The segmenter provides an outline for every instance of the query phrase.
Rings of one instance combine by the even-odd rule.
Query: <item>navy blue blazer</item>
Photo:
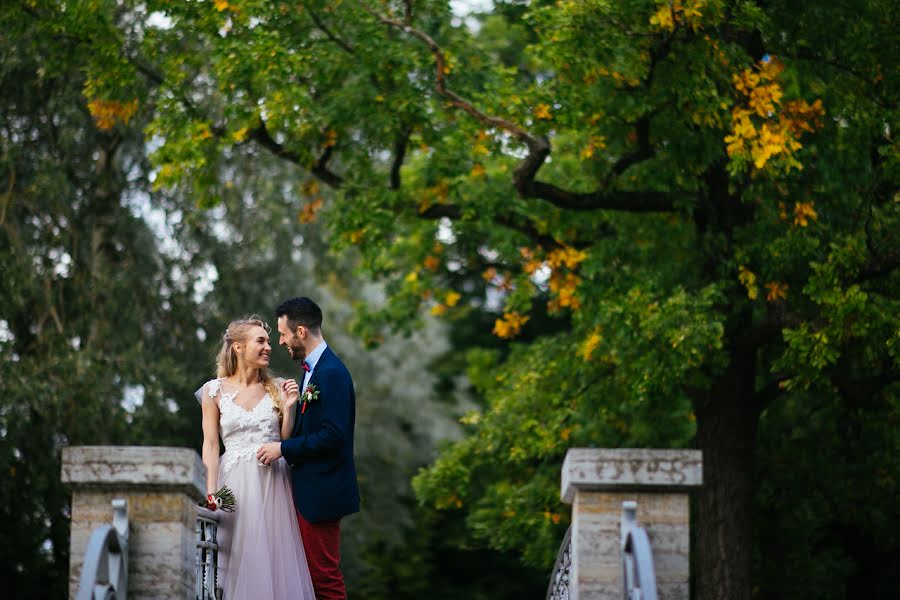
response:
[[[311,523],[333,521],[359,511],[359,492],[353,454],[353,445],[355,422],[355,394],[351,374],[330,347],[326,347],[315,367],[309,383],[319,390],[318,398],[308,404],[302,415],[299,402],[296,409],[296,418],[292,435],[281,443],[282,454],[291,467],[295,506],[302,516]]]

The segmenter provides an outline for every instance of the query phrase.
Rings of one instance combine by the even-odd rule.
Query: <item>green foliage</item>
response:
[[[0,188],[0,262],[4,266],[0,299],[0,373],[4,394],[0,404],[0,468],[5,482],[0,488],[0,516],[3,520],[1,580],[16,582],[16,593],[24,598],[66,595],[69,556],[69,494],[60,481],[60,448],[75,444],[165,444],[192,429],[176,399],[187,399],[192,357],[170,334],[180,324],[194,320],[190,292],[171,273],[176,267],[187,273],[191,265],[156,252],[156,238],[145,222],[133,212],[134,200],[146,190],[140,136],[134,128],[97,131],[86,108],[78,69],[87,49],[69,51],[50,34],[60,30],[22,10],[8,7],[0,11],[0,50],[5,58],[0,73]],[[78,36],[82,22],[69,33]]]

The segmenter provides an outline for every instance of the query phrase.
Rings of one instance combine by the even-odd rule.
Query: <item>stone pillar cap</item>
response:
[[[565,456],[561,477],[561,497],[564,502],[572,503],[577,491],[629,491],[644,492],[655,491],[672,492],[702,485],[702,452],[697,450],[574,448],[570,448]]]
[[[77,489],[91,488],[100,490],[107,488],[118,490],[125,488],[141,489],[152,488],[182,491],[199,499],[206,496],[206,470],[197,451],[188,448],[136,446],[73,446],[62,449],[62,481]]]

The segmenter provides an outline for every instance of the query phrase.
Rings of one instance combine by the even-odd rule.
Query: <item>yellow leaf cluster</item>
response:
[[[425,257],[423,262],[423,266],[428,270],[432,271],[436,271],[439,267],[441,263],[439,258],[434,255],[430,254]]]
[[[593,353],[600,344],[602,340],[602,336],[598,327],[582,342],[578,354],[582,357],[585,362],[589,361]]]
[[[495,321],[493,333],[499,337],[505,339],[511,338],[519,334],[523,325],[531,318],[526,315],[522,315],[517,312],[507,312],[500,318]]]
[[[360,228],[349,233],[349,240],[354,244],[358,244],[363,240],[365,233],[365,228]]]
[[[298,216],[298,221],[305,224],[315,221],[316,215],[319,210],[323,205],[323,201],[321,197],[316,197],[311,201],[306,203],[301,210]]]
[[[523,271],[527,274],[532,275],[540,268],[546,266],[551,269],[549,284],[550,291],[556,296],[548,303],[548,308],[552,311],[557,311],[563,308],[570,308],[577,311],[580,307],[580,301],[576,294],[576,290],[581,281],[580,277],[571,271],[576,269],[588,256],[586,252],[570,247],[563,247],[551,251],[543,260],[537,257],[535,251],[528,248],[521,248],[520,252],[524,260]]]
[[[555,526],[561,522],[561,515],[558,513],[548,511],[544,511],[544,518],[549,521],[551,521]]]
[[[807,227],[809,219],[817,220],[817,214],[813,206],[814,202],[796,202],[794,208],[794,218],[793,223],[802,227]]]
[[[322,144],[322,148],[326,148],[333,147],[336,143],[337,136],[337,132],[332,129],[326,130],[326,140]]]
[[[544,103],[540,103],[535,107],[534,111],[534,115],[537,119],[541,119],[548,120],[552,119],[552,115],[549,104]]]
[[[306,181],[300,186],[300,190],[304,195],[309,196],[314,196],[318,194],[319,190],[319,184],[317,180],[311,178]]]
[[[212,138],[213,136],[210,126],[206,123],[200,123],[196,128],[196,132],[194,135],[194,140],[204,140]]]
[[[783,89],[779,81],[784,66],[780,61],[770,58],[759,62],[755,69],[746,68],[733,76],[733,84],[738,93],[744,97],[744,101],[733,108],[730,134],[725,137],[728,155],[733,158],[750,159],[757,170],[763,169],[774,156],[783,156],[787,167],[803,168],[794,155],[802,146],[798,140],[801,135],[812,131],[821,126],[820,117],[825,113],[820,99],[811,104],[801,100],[794,100],[782,103]]]
[[[581,281],[581,278],[573,273],[568,273],[562,274],[558,270],[554,270],[551,276],[549,283],[550,290],[555,293],[557,297],[550,301],[548,305],[551,311],[559,310],[567,307],[577,311],[580,307],[580,301],[576,294],[577,287]]]
[[[588,144],[582,149],[580,154],[582,159],[589,159],[593,157],[597,151],[602,150],[606,147],[606,139],[602,136],[592,136]]]
[[[123,103],[115,100],[109,100],[93,99],[88,104],[88,109],[91,115],[94,119],[97,127],[101,130],[109,130],[113,128],[117,121],[127,124],[132,116],[136,113],[138,106],[138,99]]]
[[[773,302],[779,300],[779,299],[786,300],[787,296],[788,284],[781,282],[773,282],[765,283],[765,287],[768,289],[767,300],[769,302]]]
[[[675,18],[671,6],[667,3],[662,4],[650,19],[650,23],[658,28],[670,31],[674,30],[675,22]]]
[[[564,266],[570,269],[576,268],[588,257],[586,252],[569,247],[565,247],[554,250],[548,254],[547,261],[550,266],[555,269]]]
[[[456,306],[461,298],[461,294],[457,292],[453,291],[449,291],[446,295],[444,301],[448,307],[452,307]]]
[[[420,212],[424,212],[431,206],[436,203],[446,203],[449,196],[449,185],[446,180],[442,180],[435,185],[425,188],[419,202],[418,208]]]
[[[756,283],[757,279],[755,274],[743,265],[739,266],[739,281],[744,285],[747,290],[748,299],[755,300],[758,296],[758,288]]]
[[[232,138],[235,142],[240,143],[244,141],[248,135],[249,129],[248,127],[244,127],[232,133]]]
[[[673,31],[677,23],[683,23],[689,26],[694,31],[701,28],[701,24],[702,14],[701,10],[705,4],[705,0],[692,0],[687,2],[664,0],[658,0],[659,6],[655,13],[650,18],[650,24],[659,30]]]
[[[449,496],[442,497],[436,500],[435,503],[436,508],[440,509],[455,508],[461,508],[463,505],[463,501],[455,493]]]
[[[765,85],[761,85],[751,90],[749,96],[748,105],[752,109],[761,117],[767,117],[773,114],[776,109],[776,104],[779,104],[783,93],[781,86],[776,83],[770,83]]]

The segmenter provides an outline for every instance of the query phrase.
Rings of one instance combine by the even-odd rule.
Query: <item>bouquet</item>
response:
[[[199,504],[212,511],[219,510],[226,512],[233,512],[236,506],[236,502],[234,494],[227,486],[223,486],[214,494],[209,494],[206,499],[206,503]]]

